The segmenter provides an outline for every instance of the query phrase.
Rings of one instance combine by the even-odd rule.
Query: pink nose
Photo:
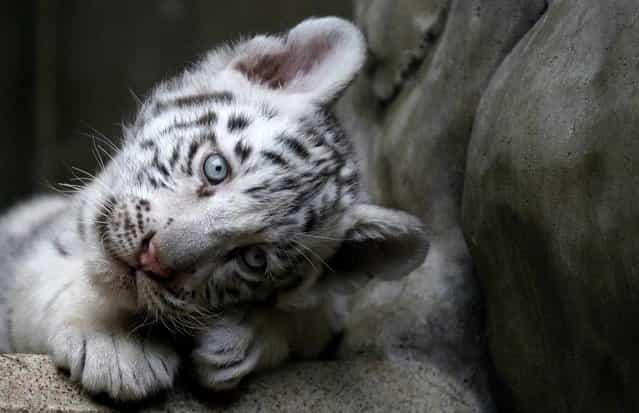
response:
[[[139,263],[142,270],[163,278],[169,278],[172,272],[169,268],[161,264],[157,256],[157,248],[153,238],[143,243],[141,252],[139,258]]]

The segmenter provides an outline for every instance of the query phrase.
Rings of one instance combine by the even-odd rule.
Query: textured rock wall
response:
[[[372,0],[355,1],[356,19],[366,34],[370,50],[369,66],[341,103],[341,113],[349,129],[356,137],[365,168],[372,197],[383,204],[405,209],[421,217],[431,236],[431,250],[423,267],[401,282],[374,284],[358,297],[342,354],[369,352],[393,357],[426,359],[436,363],[481,396],[490,410],[484,363],[483,316],[479,288],[473,275],[472,264],[461,229],[460,212],[467,148],[477,105],[493,73],[517,42],[533,25],[544,9],[544,1],[518,0]]]
[[[478,110],[469,152],[464,201],[464,221],[469,244],[486,295],[490,347],[497,371],[519,412],[639,412],[639,358],[635,355],[639,332],[639,147],[639,3],[635,0],[603,1],[599,0],[553,1],[544,16],[522,40],[495,74]]]

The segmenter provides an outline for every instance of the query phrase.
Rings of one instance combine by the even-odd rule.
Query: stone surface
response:
[[[473,275],[472,265],[461,228],[461,202],[467,149],[477,104],[493,73],[518,40],[530,29],[543,10],[544,1],[516,0],[398,0],[355,1],[356,16],[369,41],[370,58],[366,69],[340,104],[340,113],[350,132],[356,137],[372,197],[377,202],[407,210],[422,218],[430,235],[431,250],[423,267],[399,283],[375,283],[357,297],[342,353],[346,355],[362,352],[427,360],[465,382],[470,389],[486,401],[485,410],[492,410],[487,388],[484,359],[483,314],[479,288]]]
[[[639,359],[636,354],[639,331],[639,142],[639,9],[637,0],[552,1],[544,16],[511,53],[494,76],[478,110],[469,152],[463,211],[467,239],[486,294],[490,348],[497,371],[518,412],[639,412]]]
[[[53,367],[47,357],[30,355],[0,355],[0,412],[107,412],[112,410],[151,412],[296,412],[392,412],[472,413],[481,411],[479,402],[460,385],[433,366],[415,362],[397,362],[393,363],[362,360],[335,362],[293,364],[281,370],[255,377],[235,393],[226,395],[194,394],[180,389],[166,397],[159,397],[147,404],[138,406],[124,405],[108,406],[90,398]]]

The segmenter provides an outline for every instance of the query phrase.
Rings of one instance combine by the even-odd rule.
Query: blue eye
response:
[[[203,166],[203,170],[204,174],[211,184],[216,185],[222,182],[228,177],[229,173],[229,167],[227,162],[224,157],[218,154],[212,154],[207,157],[204,162]]]
[[[266,253],[263,248],[257,246],[253,246],[245,249],[242,253],[242,258],[246,266],[253,271],[262,271],[266,268],[267,264],[267,258]]]

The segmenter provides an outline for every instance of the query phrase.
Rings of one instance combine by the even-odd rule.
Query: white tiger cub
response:
[[[418,219],[404,213],[366,204],[358,183],[359,177],[351,144],[331,115],[329,107],[362,67],[366,49],[362,34],[351,24],[338,18],[308,19],[283,36],[260,36],[214,51],[176,78],[159,85],[141,107],[135,123],[124,129],[123,145],[97,177],[70,198],[40,198],[10,211],[0,223],[0,351],[46,352],[88,390],[122,400],[136,400],[171,386],[180,362],[176,337],[190,336],[194,345],[186,364],[203,385],[214,389],[230,388],[248,373],[277,365],[291,356],[314,357],[341,327],[341,296],[351,286],[371,277],[400,278],[423,262],[428,248]]]

